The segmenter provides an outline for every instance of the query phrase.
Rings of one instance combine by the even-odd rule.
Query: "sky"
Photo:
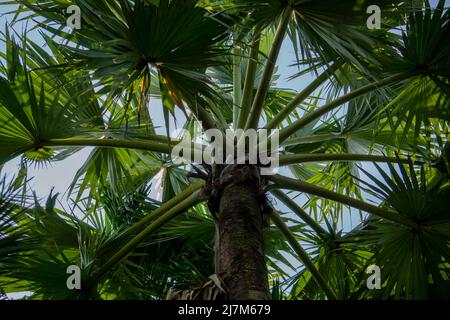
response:
[[[86,160],[93,148],[84,148],[83,150],[62,161],[50,163],[44,167],[38,167],[30,166],[28,170],[29,177],[33,177],[30,183],[30,187],[43,202],[49,194],[52,189],[54,193],[60,194],[58,207],[61,207],[66,210],[73,206],[67,198],[67,191],[77,171]],[[312,80],[312,76],[306,76],[289,81],[288,78],[296,70],[288,67],[295,62],[294,52],[290,41],[286,39],[283,44],[279,61],[278,72],[281,76],[278,82],[279,86],[283,88],[287,88],[299,91]],[[152,99],[149,108],[150,112],[155,123],[157,133],[165,135],[164,118],[160,99]],[[7,174],[10,178],[17,174],[20,164],[20,157],[6,163],[3,168],[2,172]],[[0,16],[0,31],[5,32],[5,23],[11,21],[11,16]],[[35,32],[26,34],[34,41],[39,42],[41,37]],[[4,7],[0,6],[2,14],[11,10],[12,6]],[[20,293],[16,295],[9,295],[10,298],[19,298],[30,293]],[[5,52],[5,46],[3,42],[0,45],[0,51]],[[22,32],[20,24],[15,26],[16,31]],[[174,121],[171,121],[171,131],[175,129]],[[287,211],[286,207],[278,205],[282,211]],[[81,215],[81,212],[76,215]]]
[[[61,162],[55,162],[44,168],[30,168],[29,174],[34,177],[31,183],[32,189],[35,190],[39,197],[43,197],[47,196],[52,188],[57,192],[64,194],[81,164],[86,160],[92,148],[86,148],[81,151]],[[306,75],[290,81],[288,79],[295,71],[295,67],[290,67],[295,61],[295,57],[291,42],[287,37],[283,44],[278,63],[278,74],[282,75],[278,82],[279,87],[291,89],[299,91],[312,81],[314,75]],[[153,99],[149,108],[156,125],[158,133],[165,134],[163,115],[160,100]],[[5,23],[11,20],[11,15],[3,15],[14,7],[9,5],[7,6],[0,6],[0,31],[5,32]],[[20,161],[16,159],[7,163],[4,167],[4,172],[12,175],[16,173]],[[31,37],[36,42],[39,38],[35,31]],[[5,47],[3,41],[0,45],[0,50],[4,53]],[[438,0],[434,0],[430,3],[435,4]],[[172,121],[171,130],[173,130],[174,126]],[[15,29],[20,32],[20,26]],[[446,6],[450,1],[446,0]],[[0,0],[1,3],[6,0]]]
[[[30,183],[30,187],[43,202],[49,194],[52,189],[54,193],[60,193],[58,206],[66,210],[73,206],[67,198],[67,191],[77,171],[87,158],[92,150],[92,148],[84,148],[83,150],[62,161],[50,163],[44,167],[36,167],[30,166],[28,173],[29,177],[33,177]],[[308,75],[292,80],[287,79],[298,70],[294,67],[290,66],[295,63],[295,56],[291,41],[287,37],[283,44],[278,63],[278,74],[282,76],[278,79],[278,87],[300,91],[313,80],[313,75]],[[166,134],[161,102],[159,99],[152,99],[149,108],[151,114],[157,128],[157,133],[164,135]],[[11,177],[17,173],[20,163],[20,157],[10,161],[4,165],[3,172]],[[11,16],[0,16],[0,31],[5,32],[5,23],[11,20]],[[34,31],[26,34],[34,41],[40,41],[40,36]],[[277,203],[278,209],[287,212],[288,210],[284,205]],[[0,50],[5,53],[5,48],[4,43],[0,43]],[[11,10],[11,8],[0,7],[3,13]],[[15,26],[16,31],[22,32],[20,24]],[[171,131],[175,129],[173,121],[171,123]],[[10,297],[15,298],[23,296],[23,294]],[[81,217],[81,213],[74,212]],[[287,254],[288,260],[292,260]]]
[[[84,148],[84,149],[61,162],[53,162],[44,167],[35,167],[31,166],[29,169],[29,176],[33,178],[30,183],[31,189],[36,192],[37,196],[42,199],[46,198],[52,189],[61,195],[65,195],[77,171],[87,158],[93,148]],[[314,79],[314,75],[308,74],[301,77],[290,80],[288,78],[298,70],[292,66],[296,60],[292,44],[288,36],[285,38],[278,61],[278,74],[282,76],[278,81],[278,87],[290,89],[299,92]],[[156,132],[165,136],[164,119],[161,103],[160,99],[152,99],[149,108],[151,114],[156,126]],[[11,21],[12,16],[2,14],[12,10],[14,6],[9,5],[7,6],[0,6],[0,31],[5,32],[5,23]],[[5,164],[3,171],[11,177],[17,173],[20,162],[19,157]],[[350,216],[350,218],[343,221],[342,228],[349,229],[356,224]],[[41,38],[35,30],[26,34],[33,40],[39,42]],[[67,209],[67,197],[60,197],[61,204]],[[21,34],[23,25],[19,24],[14,27]],[[3,42],[0,43],[0,50],[5,52],[5,46]],[[170,132],[174,131],[175,127],[173,121],[171,121]],[[378,172],[374,172],[369,165],[369,169],[376,177]],[[432,5],[438,1],[433,0]],[[282,205],[279,209],[285,209]],[[288,174],[284,169],[283,173]],[[450,1],[446,1],[447,6]],[[1,3],[6,0],[0,0]],[[376,199],[369,199],[373,201]]]

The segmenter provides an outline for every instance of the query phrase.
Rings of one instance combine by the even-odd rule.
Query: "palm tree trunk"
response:
[[[216,247],[216,264],[217,273],[223,277],[224,282],[228,289],[230,300],[265,300],[270,299],[268,280],[268,273],[264,255],[263,234],[263,224],[260,206],[257,200],[255,189],[247,185],[231,183],[224,188],[220,199],[219,218],[217,223],[218,235]]]

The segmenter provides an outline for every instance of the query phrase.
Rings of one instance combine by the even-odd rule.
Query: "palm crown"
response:
[[[2,178],[0,197],[0,287],[4,293],[30,291],[35,299],[227,299],[310,299],[429,298],[448,297],[450,290],[450,239],[448,125],[450,118],[450,15],[442,0],[434,6],[418,1],[365,1],[115,0],[37,1],[23,0],[15,10],[14,21],[38,21],[32,25],[40,30],[44,47],[10,27],[5,27],[0,80],[0,160],[3,164],[21,155],[21,168],[13,179]],[[279,129],[281,174],[261,178],[258,166],[193,166],[173,164],[169,153],[182,137],[170,136],[170,118],[183,116],[179,121],[189,133],[213,129]],[[61,161],[85,147],[94,147],[69,188],[70,197],[82,216],[58,208],[56,195],[50,194],[44,205],[29,192],[27,166]],[[290,38],[296,57],[292,78],[313,74],[313,80],[298,92],[277,86],[277,64],[284,39]],[[82,274],[82,290],[68,290],[66,267],[78,264]],[[75,3],[81,10],[81,29],[68,30],[66,8]],[[366,7],[375,4],[381,9],[381,29],[368,30]],[[381,269],[381,289],[368,290],[366,269],[373,264]],[[162,101],[166,135],[156,134],[153,99]],[[161,197],[153,198],[155,177],[161,180]],[[232,170],[231,179],[223,180],[224,170]],[[349,218],[357,226],[343,228]]]

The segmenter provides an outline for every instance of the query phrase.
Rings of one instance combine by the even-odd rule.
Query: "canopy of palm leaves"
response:
[[[190,132],[209,129],[250,128],[280,129],[280,174],[268,178],[267,192],[274,207],[270,225],[264,231],[265,253],[273,299],[403,299],[446,298],[450,297],[450,177],[448,132],[450,116],[450,16],[444,2],[401,1],[187,0],[63,0],[51,1],[7,1],[5,5],[16,5],[2,34],[3,48],[0,60],[0,166],[20,156],[20,171],[2,176],[0,184],[0,293],[28,292],[32,299],[146,299],[185,298],[212,299],[226,293],[214,269],[214,221],[202,196],[203,181],[189,176],[190,166],[173,164],[170,153],[179,138],[170,137],[170,118],[184,116],[177,122]],[[46,165],[63,160],[86,147],[91,147],[90,155],[80,167],[68,191],[73,210],[63,210],[56,193],[43,200],[33,196],[27,169],[31,165]],[[283,41],[294,51],[296,61],[288,74],[278,74],[277,66]],[[309,72],[314,79],[301,90],[283,89],[276,83],[279,76],[304,79]],[[79,265],[83,280],[82,290],[69,290],[66,285],[68,265]],[[369,30],[366,25],[368,5],[378,4],[382,12],[381,30]],[[381,267],[381,290],[368,290],[366,268],[372,264]],[[67,6],[77,4],[81,10],[81,29],[66,29]],[[157,134],[153,100],[162,102],[166,135]],[[40,34],[39,41],[14,27],[21,22]]]

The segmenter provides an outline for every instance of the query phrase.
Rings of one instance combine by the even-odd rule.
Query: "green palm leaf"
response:
[[[413,166],[409,164],[409,168],[400,167],[397,171],[391,165],[391,178],[382,172],[384,183],[372,176],[373,183],[367,183],[372,191],[384,200],[385,205],[393,207],[401,214],[406,216],[414,221],[419,225],[418,229],[404,228],[386,221],[371,218],[355,235],[360,243],[374,247],[373,263],[379,265],[384,276],[383,281],[384,291],[375,293],[375,297],[390,297],[412,299],[420,299],[444,296],[450,292],[449,273],[448,264],[450,257],[450,246],[449,211],[446,203],[449,193],[448,182],[443,181],[433,186],[428,185],[423,169],[420,180],[416,178],[416,174]]]

